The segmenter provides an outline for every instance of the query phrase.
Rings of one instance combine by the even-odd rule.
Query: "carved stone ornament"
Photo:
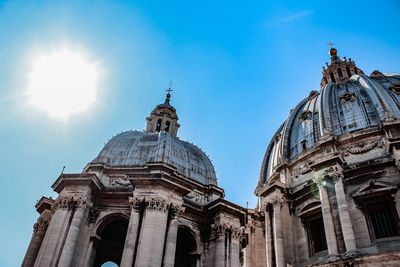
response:
[[[39,232],[45,232],[48,226],[49,222],[50,221],[43,219],[45,218],[39,217],[36,223],[34,224],[33,229],[33,235],[34,235]]]
[[[146,209],[149,210],[155,210],[159,211],[166,212],[169,210],[170,204],[165,201],[165,200],[158,198],[153,198],[151,199],[145,199],[144,204]]]
[[[354,93],[355,92],[346,92],[344,93],[340,96],[338,97],[340,98],[342,102],[346,103],[347,102],[352,102],[354,101],[356,97]]]
[[[144,199],[142,198],[129,197],[129,203],[132,210],[134,210],[139,211],[144,205]]]
[[[171,218],[177,218],[181,216],[181,215],[185,210],[185,208],[181,206],[176,205],[172,205],[172,203],[170,209],[170,214]]]
[[[109,181],[110,185],[115,186],[130,186],[131,184],[128,178],[126,177],[109,177]]]
[[[345,151],[351,154],[360,154],[365,153],[375,148],[375,147],[382,148],[383,148],[385,143],[384,142],[382,139],[378,139],[368,142],[361,141],[354,145],[350,146],[345,149]],[[345,153],[343,154],[346,156],[349,154]]]
[[[212,228],[218,236],[220,236],[228,232],[228,231],[231,232],[232,236],[232,238],[237,239],[239,239],[241,235],[241,228],[237,227],[235,227],[226,223],[218,223],[220,222],[213,224]]]
[[[72,209],[81,208],[86,209],[91,207],[92,206],[92,202],[86,198],[82,197],[72,196],[66,196],[62,197],[58,197],[55,202],[54,206],[54,210],[58,208],[65,209]]]
[[[293,175],[296,179],[297,178],[301,175],[303,175],[307,173],[311,172],[311,170],[307,164],[303,164],[293,171]]]
[[[95,223],[97,219],[100,212],[100,210],[99,209],[95,207],[91,207],[89,211],[89,222],[91,223]]]
[[[278,197],[276,196],[272,198],[268,200],[267,199],[266,207],[269,207],[267,206],[272,205],[273,207],[277,207],[278,206],[282,207],[283,204],[287,202],[285,198],[283,197],[285,196]]]

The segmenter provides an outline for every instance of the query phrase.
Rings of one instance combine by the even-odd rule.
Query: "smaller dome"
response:
[[[128,131],[120,134],[111,139],[105,146],[98,155],[91,163],[94,164],[103,164],[116,167],[140,166],[144,166],[150,163],[162,162],[170,165],[176,168],[178,172],[194,180],[203,184],[210,184],[217,185],[217,181],[215,171],[211,162],[205,153],[196,146],[172,136],[169,132],[163,131],[156,133],[133,131]]]

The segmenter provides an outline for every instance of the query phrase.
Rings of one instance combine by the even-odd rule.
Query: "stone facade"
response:
[[[198,147],[176,138],[178,126],[175,110],[170,104],[169,93],[164,104],[158,105],[147,120],[148,126],[146,132],[129,131],[114,137],[93,161],[89,163],[82,174],[62,174],[51,187],[59,194],[56,200],[42,198],[36,206],[40,216],[34,227],[34,232],[22,266],[100,266],[109,260],[123,267],[132,266],[142,267],[177,266],[207,267],[216,266],[240,266],[240,248],[241,227],[244,223],[246,209],[224,200],[224,190],[218,187],[214,169],[208,157]],[[153,124],[160,119],[161,125]]]
[[[321,92],[314,91],[293,110],[288,119],[277,132],[271,142],[264,157],[259,183],[255,191],[259,199],[257,208],[249,216],[245,229],[253,229],[258,225],[264,224],[264,231],[245,231],[248,241],[244,251],[249,255],[248,266],[400,266],[399,196],[400,175],[398,150],[400,146],[400,96],[395,89],[400,80],[400,76],[396,74],[385,74],[375,71],[369,77],[356,67],[353,61],[341,61],[333,47],[330,52],[332,63],[324,71]],[[252,261],[260,247],[265,249],[266,258],[260,257],[261,263]],[[336,73],[338,68],[342,68],[343,74],[331,81],[327,75],[331,72]],[[350,71],[347,77],[346,69]]]
[[[178,118],[175,108],[171,106],[169,92],[164,103],[157,106],[148,117],[146,132],[127,131],[110,140],[95,159],[79,174],[61,174],[52,187],[59,194],[55,200],[43,197],[35,206],[39,214],[22,266],[100,266],[109,260],[123,267],[140,266],[246,267],[321,266],[400,266],[400,200],[400,76],[396,74],[383,74],[376,70],[368,77],[350,60],[341,61],[333,47],[330,52],[332,63],[324,69],[320,92],[314,91],[294,109],[275,135],[267,149],[261,169],[259,182],[255,192],[258,198],[256,209],[246,209],[224,199],[224,190],[218,187],[214,168],[205,153],[195,146],[177,138]]]

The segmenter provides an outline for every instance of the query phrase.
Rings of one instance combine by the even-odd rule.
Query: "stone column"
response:
[[[60,254],[62,244],[66,233],[71,212],[70,209],[71,197],[58,197],[55,202],[54,207],[54,213],[52,216],[44,238],[35,262],[35,266],[41,267],[42,266],[55,266]]]
[[[220,223],[216,223],[214,227],[215,237],[215,248],[214,265],[212,266],[219,266],[223,267],[226,266],[226,260],[225,241],[226,243],[225,237],[225,233],[226,227]]]
[[[176,246],[178,230],[178,218],[183,211],[183,208],[178,206],[172,206],[170,210],[170,214],[171,218],[168,229],[166,242],[166,246],[164,256],[164,262],[163,266],[168,267],[173,267],[175,262],[175,258]]]
[[[89,244],[86,255],[85,260],[85,266],[91,267],[92,266],[93,266],[96,255],[96,251],[99,240],[97,236],[91,236],[90,239]]]
[[[272,238],[271,219],[270,215],[271,217],[270,211],[268,206],[265,211],[265,239],[266,245],[265,243],[266,253],[266,266],[269,267],[273,267],[273,253],[272,246],[273,246],[272,242]]]
[[[136,243],[138,237],[139,231],[140,209],[142,208],[143,200],[135,198],[129,198],[129,202],[131,207],[131,213],[125,242],[120,267],[130,267],[132,266],[135,249]]]
[[[149,200],[145,200],[145,208],[142,225],[142,228],[140,232],[139,246],[137,250],[136,267],[160,267],[162,262],[163,253],[166,231],[168,215],[169,203],[168,205],[164,199],[153,199]]]
[[[281,217],[283,200],[281,199],[276,199],[272,202],[273,206],[273,229],[275,245],[274,243],[275,251],[276,266],[279,267],[286,267],[285,253],[284,244],[284,235],[283,230],[282,219]]]
[[[345,193],[344,190],[343,179],[341,175],[339,175],[335,183],[335,189],[337,202],[338,206],[340,221],[341,223],[343,236],[346,248],[346,254],[353,254],[357,253],[356,243],[351,221]]]
[[[329,256],[332,258],[336,258],[338,256],[338,252],[336,236],[332,215],[329,202],[328,195],[326,188],[325,188],[321,185],[319,185],[319,189],[321,202],[321,206],[324,226],[327,242]]]
[[[41,245],[47,229],[51,215],[51,211],[50,210],[46,210],[42,212],[42,213],[35,224],[34,225],[34,229],[32,237],[25,256],[24,258],[21,266],[26,267],[30,267],[34,265],[35,261]]]
[[[239,256],[240,250],[240,244],[239,246],[240,238],[240,229],[238,228],[232,228],[231,243],[230,264],[231,263],[230,267],[240,267],[240,254]]]
[[[62,252],[58,266],[61,267],[67,267],[73,265],[73,261],[76,256],[75,254],[77,245],[80,235],[81,229],[83,226],[87,213],[87,211],[90,206],[89,201],[85,198],[78,197],[80,198],[74,198],[75,207],[75,211],[71,222]]]

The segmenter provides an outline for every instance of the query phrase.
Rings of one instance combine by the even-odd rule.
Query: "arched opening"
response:
[[[185,227],[178,227],[178,233],[176,246],[175,261],[175,267],[196,267],[197,261],[199,257],[197,253],[197,246],[195,238],[189,229]]]
[[[156,132],[160,132],[161,128],[161,121],[163,120],[159,119],[158,119],[156,127]]]
[[[169,132],[170,125],[170,121],[167,121],[165,126],[164,129],[166,132]]]
[[[117,267],[119,266],[115,263],[110,261],[106,262],[105,263],[100,266],[102,267]]]
[[[340,68],[337,70],[338,72],[339,79],[343,77],[343,74],[341,69]]]
[[[120,265],[122,255],[128,226],[128,221],[122,218],[115,218],[114,220],[104,223],[106,224],[98,229],[97,234],[101,239],[98,243],[96,247],[96,255],[93,266],[95,267],[106,266],[108,267]],[[115,265],[111,265],[114,263]]]
[[[347,65],[346,70],[347,74],[349,78],[352,76],[351,72],[349,67]]]
[[[331,82],[335,83],[335,81],[336,83],[335,78],[332,72],[328,73],[330,74]]]

